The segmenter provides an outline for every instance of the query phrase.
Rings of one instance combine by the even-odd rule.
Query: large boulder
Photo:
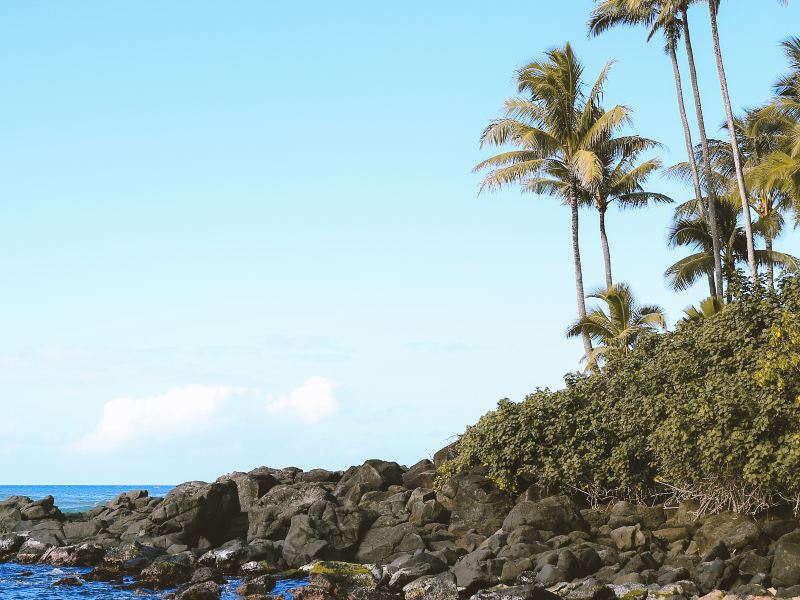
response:
[[[411,466],[408,471],[402,475],[403,486],[409,489],[424,488],[432,488],[437,474],[436,469],[432,461],[425,459]]]
[[[151,526],[148,533],[155,536],[174,534],[176,538],[191,546],[196,546],[199,538],[203,537],[215,545],[225,542],[224,535],[232,518],[240,513],[237,485],[232,480],[209,484],[202,482],[191,482],[180,485],[169,492],[162,503],[157,506],[150,516]]]
[[[248,541],[258,539],[282,540],[288,532],[292,519],[295,515],[307,513],[310,507],[317,502],[333,500],[330,491],[330,485],[315,483],[304,483],[291,485],[283,484],[275,486],[252,507],[249,513],[249,528],[247,534]]]
[[[510,532],[521,526],[527,526],[540,530],[545,530],[565,534],[575,531],[587,531],[588,527],[578,508],[572,500],[566,496],[553,496],[537,501],[522,500],[508,514],[501,524],[504,531]]]
[[[334,491],[335,496],[357,503],[364,493],[372,491],[383,491],[394,485],[402,485],[404,469],[397,463],[372,459],[366,461],[363,465],[350,469],[339,481]]]
[[[357,550],[355,557],[356,561],[363,564],[370,563],[384,564],[390,562],[403,554],[410,554],[416,551],[425,549],[425,544],[417,529],[409,523],[403,523],[392,526],[382,526],[377,521],[366,533]]]
[[[240,511],[247,512],[257,503],[259,499],[267,493],[280,482],[270,473],[257,470],[250,473],[236,472],[224,475],[217,479],[218,484],[231,481],[236,485],[238,496]]]
[[[724,544],[730,554],[734,554],[743,550],[755,548],[763,545],[763,535],[755,520],[746,515],[730,512],[726,512],[708,516],[695,534],[695,540],[700,556],[705,555],[720,543]]]
[[[773,586],[788,587],[800,584],[800,530],[783,535],[776,543],[774,547],[774,555],[771,573]]]
[[[442,504],[450,513],[450,527],[453,531],[464,532],[473,529],[486,536],[490,535],[501,527],[504,519],[513,505],[511,498],[505,493],[499,490],[495,483],[486,478],[480,470],[473,470],[457,474],[445,483],[438,498]]]
[[[494,553],[488,548],[480,548],[460,558],[451,571],[456,577],[457,586],[464,588],[469,595],[480,589],[487,588],[496,584],[502,572],[503,560],[495,558]]]
[[[327,501],[320,501],[309,507],[308,514],[300,514],[293,516],[283,546],[283,558],[289,566],[299,567],[315,559],[345,561],[351,559],[359,545],[360,539],[371,521],[370,515],[357,507],[349,506],[342,507]]]

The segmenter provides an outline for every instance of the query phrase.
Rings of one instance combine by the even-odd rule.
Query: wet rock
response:
[[[191,584],[177,591],[172,597],[175,600],[219,600],[222,591],[220,585],[212,580],[199,583]]]
[[[53,586],[79,587],[83,586],[83,581],[79,577],[75,576],[70,576],[58,580],[53,583]]]
[[[261,575],[244,581],[238,586],[236,591],[239,596],[262,595],[268,594],[275,587],[276,579],[271,575]]]
[[[39,558],[39,562],[45,563],[54,566],[88,567],[97,565],[103,560],[105,553],[104,549],[93,544],[86,543],[76,546],[71,546],[53,547],[48,550]]]

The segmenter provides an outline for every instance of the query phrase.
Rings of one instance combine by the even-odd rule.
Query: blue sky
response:
[[[342,468],[375,456],[410,464],[429,455],[504,397],[518,399],[538,386],[557,387],[581,355],[581,344],[562,335],[575,314],[568,211],[553,200],[510,191],[479,196],[471,167],[488,154],[477,146],[480,132],[513,92],[514,68],[569,39],[593,76],[607,59],[617,59],[607,87],[606,102],[627,104],[635,110],[636,131],[667,144],[666,163],[683,160],[683,146],[669,64],[657,43],[645,45],[643,31],[619,31],[588,41],[584,27],[591,0],[405,3],[347,2],[7,2],[0,6],[0,267],[3,284],[0,308],[0,483],[173,483],[261,465]],[[777,42],[796,32],[800,5],[724,2],[720,23],[733,100],[737,107],[759,104],[785,66]],[[704,290],[670,293],[660,274],[681,255],[664,248],[670,209],[610,215],[608,224],[616,277],[632,284],[641,300],[663,304],[673,322]],[[692,20],[708,124],[723,121],[704,9],[695,8]],[[595,215],[586,212],[581,231],[587,289],[603,282]],[[688,192],[673,183],[653,181],[653,187],[681,199]],[[775,246],[800,255],[795,232]]]

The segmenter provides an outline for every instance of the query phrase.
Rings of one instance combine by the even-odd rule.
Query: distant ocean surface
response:
[[[121,493],[133,490],[146,489],[151,497],[163,497],[175,486],[167,485],[80,485],[75,486],[67,485],[0,485],[0,501],[16,495],[26,496],[36,500],[52,495],[55,499],[55,503],[62,512],[81,512],[89,510],[101,504],[105,504]]]
[[[31,600],[113,600],[149,598],[162,600],[168,591],[156,592],[125,590],[100,582],[87,583],[81,587],[54,587],[52,583],[70,575],[80,575],[91,570],[82,568],[55,568],[44,565],[0,564],[0,599]],[[82,512],[106,503],[121,493],[133,490],[146,489],[151,497],[164,497],[174,486],[168,485],[123,485],[119,486],[95,485],[70,486],[66,485],[0,485],[0,501],[12,496],[19,495],[37,499],[52,495],[62,512]],[[305,584],[306,580],[287,580],[278,582],[273,594],[285,593],[289,598],[292,589]],[[241,581],[232,578],[223,588],[222,600],[233,600],[239,597],[234,591]]]

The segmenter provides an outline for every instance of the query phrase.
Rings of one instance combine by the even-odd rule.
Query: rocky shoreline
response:
[[[85,513],[61,513],[51,496],[37,501],[15,496],[0,503],[0,562],[94,567],[83,579],[150,589],[178,589],[169,594],[179,600],[216,599],[225,577],[242,577],[239,595],[250,600],[269,598],[277,578],[308,577],[309,585],[294,592],[295,600],[457,600],[462,597],[477,600],[596,600],[660,598],[800,597],[800,523],[790,514],[768,514],[755,518],[729,512],[697,518],[690,504],[669,508],[619,502],[600,508],[582,507],[567,496],[544,497],[533,488],[515,498],[501,491],[478,469],[453,476],[439,491],[432,490],[437,467],[449,449],[409,468],[390,462],[371,460],[342,472],[263,468],[224,475],[213,483],[191,482],[178,486],[163,498],[150,498],[145,491],[131,491]],[[83,585],[80,578],[68,578],[62,585]]]

